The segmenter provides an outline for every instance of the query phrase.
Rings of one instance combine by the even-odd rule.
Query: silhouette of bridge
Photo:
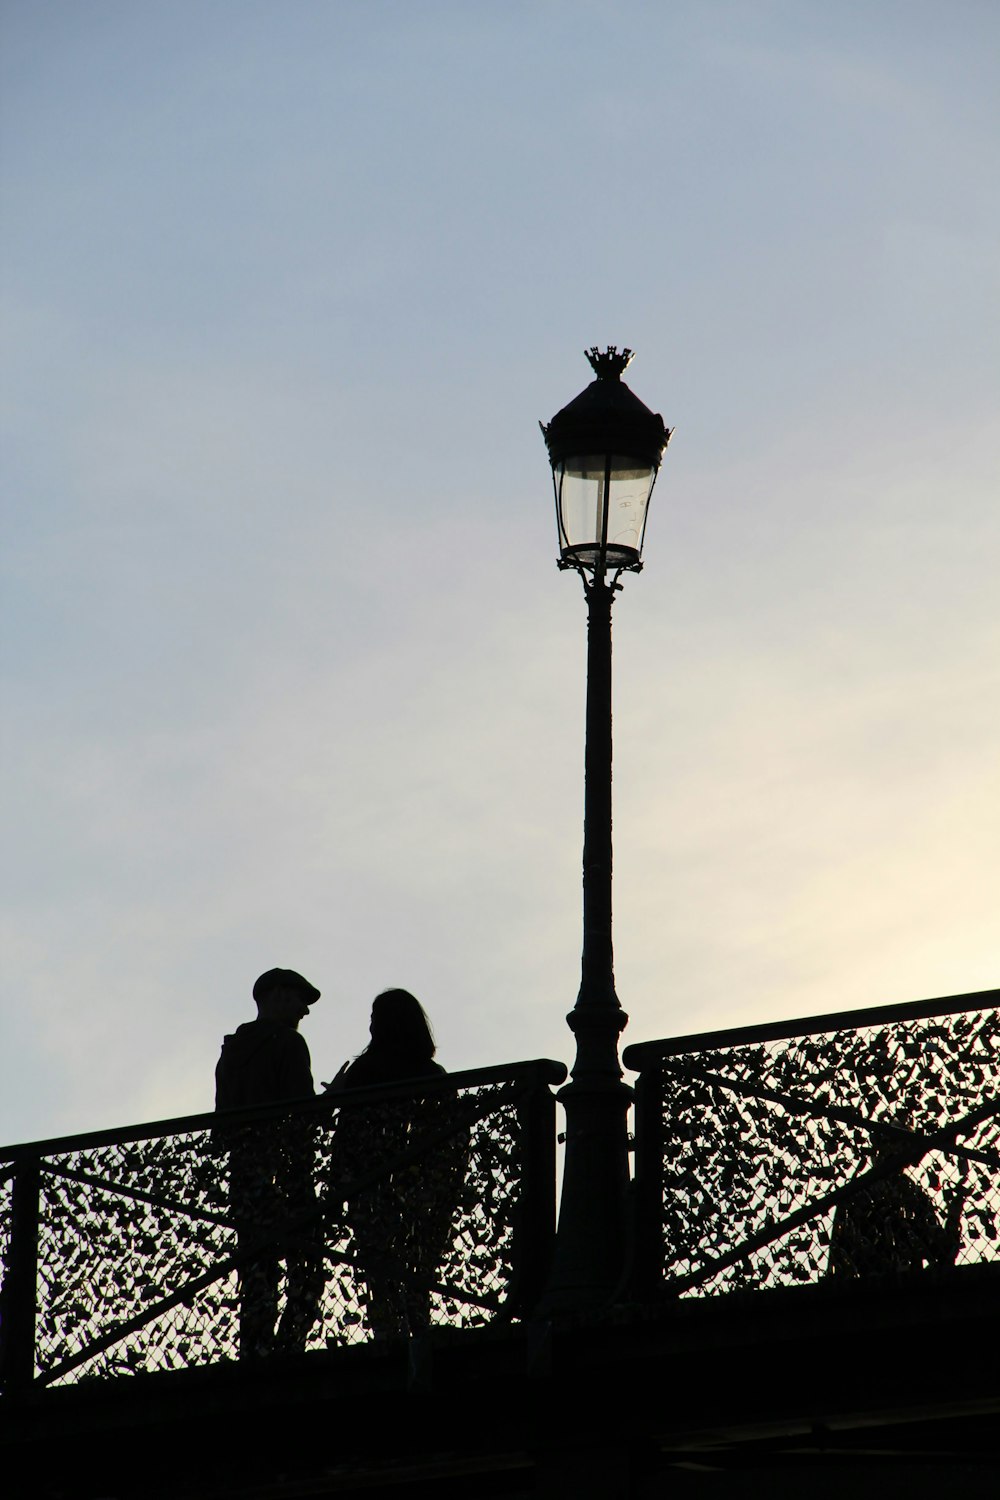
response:
[[[620,1283],[604,1308],[546,1315],[544,1295],[556,1231],[554,1086],[565,1078],[564,1066],[544,1059],[283,1106],[182,1119],[7,1148],[0,1153],[0,1254],[3,1260],[0,1473],[32,1475],[27,1493],[43,1497],[300,1497],[348,1494],[536,1495],[789,1494],[936,1493],[995,1475],[1000,1386],[994,1354],[1000,1306],[1000,991],[633,1045],[622,1056],[637,1073],[633,1178]],[[256,1139],[307,1140],[317,1191],[307,1231],[325,1255],[323,1302],[303,1353],[239,1359],[240,1269],[287,1251],[288,1229],[264,1225],[257,1245],[238,1236],[228,1190],[231,1142],[240,1130]],[[365,1262],[343,1203],[375,1198],[394,1182],[432,1194],[435,1160],[454,1142],[450,1239],[437,1267],[420,1273],[431,1327],[377,1337]],[[926,1251],[887,1232],[893,1200],[884,1189],[904,1176],[941,1236]],[[872,1240],[830,1275],[838,1215]],[[346,1165],[336,1143],[349,1116],[351,1140],[373,1142]]]

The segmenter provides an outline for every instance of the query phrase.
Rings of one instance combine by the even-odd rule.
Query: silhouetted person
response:
[[[837,1206],[832,1223],[828,1275],[862,1277],[953,1266],[960,1244],[960,1221],[964,1199],[960,1191],[949,1207],[946,1223],[942,1226],[929,1195],[905,1173],[905,1167],[912,1164],[906,1143],[891,1143],[876,1150],[872,1166],[896,1165],[893,1173],[859,1190],[855,1195]]]
[[[230,1204],[237,1231],[239,1253],[251,1255],[240,1266],[240,1358],[302,1350],[318,1313],[324,1285],[322,1238],[318,1224],[309,1220],[315,1208],[313,1130],[308,1122],[282,1118],[266,1125],[233,1126],[215,1132],[230,1150]],[[296,971],[274,968],[260,976],[252,989],[259,1016],[225,1037],[216,1072],[216,1107],[218,1111],[312,1097],[314,1093],[308,1046],[296,1028],[321,993]],[[285,1308],[278,1322],[279,1281],[282,1258],[286,1269]]]
[[[413,1162],[390,1171],[392,1159],[448,1125],[448,1112],[455,1110],[456,1096],[450,1092],[427,1099],[392,1100],[365,1108],[341,1109],[334,1145],[332,1194],[337,1197],[341,1183],[361,1178],[384,1166],[386,1170],[376,1183],[348,1200],[347,1221],[354,1237],[359,1266],[367,1285],[368,1324],[376,1336],[421,1332],[430,1324],[430,1288],[447,1247],[468,1153],[468,1129],[463,1129],[419,1155]],[[372,1007],[369,1044],[353,1062],[342,1068],[330,1088],[337,1091],[444,1075],[445,1070],[434,1061],[435,1043],[424,1009],[410,992],[395,988],[377,996]]]

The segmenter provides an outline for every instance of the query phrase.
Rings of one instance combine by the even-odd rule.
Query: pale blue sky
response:
[[[677,430],[654,499],[642,573],[616,603],[616,955],[629,1042],[718,1025],[1000,986],[1000,656],[997,449],[998,9],[990,0],[718,3],[406,0],[8,0],[0,15],[0,272],[4,322],[5,907],[0,1026],[0,1138],[8,1141],[207,1108],[220,1035],[251,1014],[251,981],[274,963],[302,968],[325,994],[306,1026],[319,1078],[363,1046],[372,994],[401,983],[425,1000],[447,1067],[573,1052],[563,1019],[578,985],[585,612],[577,581],[559,574],[546,457],[537,427],[587,384],[586,345],[634,346],[630,385]]]

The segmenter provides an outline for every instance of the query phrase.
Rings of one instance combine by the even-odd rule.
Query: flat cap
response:
[[[321,992],[294,969],[274,968],[259,976],[253,987],[252,994],[255,1001],[263,999],[274,989],[279,986],[288,986],[300,991],[307,1004],[313,1005],[320,996]]]

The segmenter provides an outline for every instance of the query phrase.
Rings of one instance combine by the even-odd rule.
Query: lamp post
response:
[[[567,1020],[578,1046],[570,1081],[558,1094],[566,1115],[565,1165],[553,1271],[543,1307],[547,1313],[592,1308],[608,1300],[621,1278],[625,1246],[625,1210],[628,1175],[627,1113],[632,1091],[622,1080],[617,1041],[628,1020],[615,990],[612,937],[612,774],[611,607],[623,573],[640,571],[648,503],[671,430],[620,380],[633,352],[609,347],[603,354],[595,348],[586,354],[597,378],[542,429],[552,467],[560,548],[559,567],[579,572],[588,606],[588,637],[583,875],[583,943],[581,985],[575,1005]]]

